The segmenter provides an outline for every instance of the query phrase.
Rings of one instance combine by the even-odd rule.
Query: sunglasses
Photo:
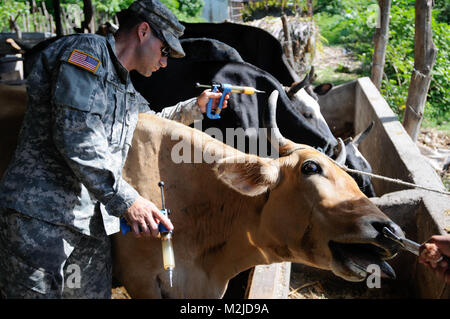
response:
[[[163,46],[161,49],[161,56],[164,57],[169,57],[170,53],[170,49],[171,50],[164,38],[161,32],[152,24],[147,22],[149,25],[153,33],[158,39],[162,41],[163,45]]]

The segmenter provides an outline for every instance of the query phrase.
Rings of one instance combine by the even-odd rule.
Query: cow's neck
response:
[[[210,225],[203,228],[199,226],[196,238],[202,243],[198,258],[203,268],[216,277],[224,280],[228,280],[240,272],[259,264],[264,264],[273,263],[272,258],[256,246],[256,235],[258,231],[259,221],[259,216],[265,202],[265,196],[252,197],[244,196],[230,190],[233,201],[228,200],[224,197],[222,202],[218,201],[213,205],[209,207],[210,213],[205,214],[206,219],[211,218],[204,223],[199,219],[198,225]],[[227,190],[224,190],[223,196],[227,196]],[[211,219],[215,222],[211,226]]]

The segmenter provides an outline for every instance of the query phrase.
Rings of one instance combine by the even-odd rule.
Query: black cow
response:
[[[301,79],[289,65],[282,49],[280,42],[268,32],[260,28],[241,24],[229,23],[225,23],[183,23],[186,29],[182,38],[206,38],[215,39],[227,44],[237,50],[244,61],[268,72],[282,84],[289,87],[293,83]]]

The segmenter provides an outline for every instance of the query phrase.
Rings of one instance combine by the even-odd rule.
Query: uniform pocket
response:
[[[124,121],[125,123],[124,117],[126,112],[125,109],[125,93],[119,90],[115,91],[113,100],[114,102],[114,109],[112,121],[111,126],[111,145],[119,145],[121,141],[124,128]]]
[[[127,104],[127,108],[125,118],[124,142],[124,144],[130,146],[132,141],[134,130],[136,126],[138,114],[138,106],[136,98],[136,95],[132,93],[128,93],[127,96],[126,102]]]
[[[93,92],[98,84],[98,77],[73,65],[63,62],[61,65],[55,86],[53,100],[57,105],[68,106],[83,111],[90,111],[90,108],[93,101]]]
[[[10,252],[0,250],[1,257],[0,260],[0,267],[5,277],[5,281],[8,282],[8,287],[23,287],[42,294],[47,294],[52,291],[53,293],[57,291],[58,286],[55,277],[50,273],[41,268],[35,268],[29,265],[24,261]],[[23,295],[25,291],[20,292],[20,288],[14,292],[14,288],[12,294]]]

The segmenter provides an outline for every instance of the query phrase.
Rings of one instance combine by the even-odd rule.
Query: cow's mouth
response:
[[[369,243],[341,243],[330,240],[329,245],[333,258],[331,265],[331,270],[338,276],[350,281],[361,281],[365,279],[367,275],[372,273],[377,274],[384,278],[396,279],[396,275],[393,269],[385,260],[393,258],[396,253],[380,245]]]

